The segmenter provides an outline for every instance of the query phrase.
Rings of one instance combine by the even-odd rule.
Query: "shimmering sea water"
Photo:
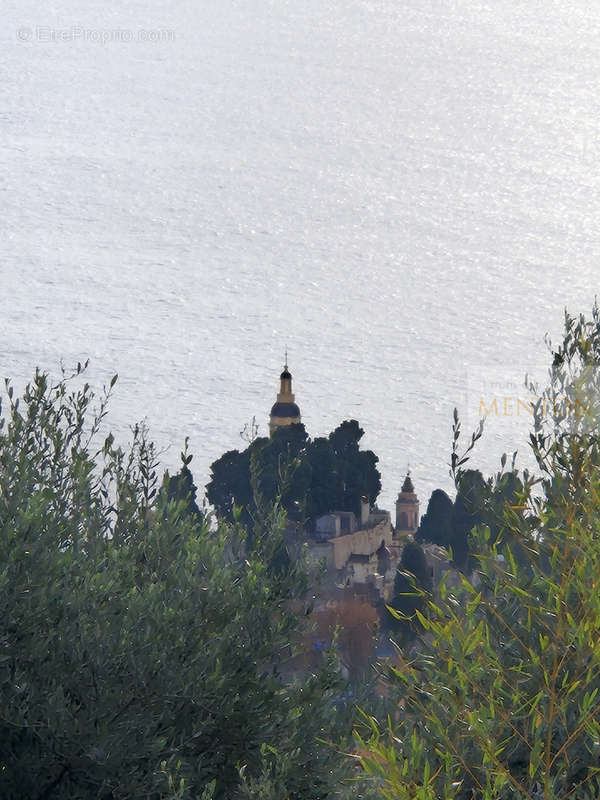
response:
[[[112,426],[124,440],[130,424],[145,417],[169,467],[176,466],[183,438],[189,434],[198,484],[206,482],[209,464],[227,449],[243,446],[238,432],[255,415],[264,433],[287,345],[297,399],[310,435],[324,435],[345,418],[358,418],[365,430],[364,444],[379,455],[383,481],[382,505],[390,508],[409,462],[423,506],[433,487],[450,488],[448,470],[453,406],[471,420],[482,388],[515,395],[525,373],[549,363],[543,334],[559,337],[565,305],[573,313],[590,310],[600,277],[600,6],[579,0],[305,0],[175,0],[169,1],[57,0],[44,8],[31,0],[4,0],[0,51],[1,371],[21,385],[38,365],[51,371],[90,357],[90,382],[99,388],[115,371],[121,375],[111,409]],[[524,419],[493,418],[473,461],[485,471],[494,469],[503,449],[525,451]]]

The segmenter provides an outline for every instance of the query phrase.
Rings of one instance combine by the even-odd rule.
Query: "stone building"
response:
[[[314,533],[304,532],[303,536],[309,557],[325,566],[314,602],[312,617],[315,629],[305,637],[303,654],[289,667],[301,671],[317,664],[323,651],[332,644],[335,631],[340,628],[337,649],[344,676],[356,679],[367,674],[374,657],[379,621],[379,608],[392,597],[396,563],[392,549],[393,531],[389,512],[371,509],[367,498],[362,498],[360,516],[348,511],[333,511],[318,518]]]
[[[393,555],[392,545],[394,533],[388,511],[371,510],[367,498],[362,498],[360,520],[353,512],[333,511],[317,519],[314,533],[307,542],[309,555],[315,561],[325,562],[326,567],[325,582],[332,588],[355,590],[359,586],[365,587],[378,600],[388,599],[392,590],[397,559]]]

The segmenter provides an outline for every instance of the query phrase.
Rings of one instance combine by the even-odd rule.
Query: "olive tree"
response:
[[[194,504],[186,451],[181,477],[158,484],[159,457],[143,428],[135,427],[130,445],[122,449],[106,431],[107,403],[117,376],[101,397],[96,399],[78,371],[53,383],[39,370],[19,400],[8,383],[8,409],[0,422],[0,794],[5,800],[31,798],[202,798],[268,797],[267,776],[276,774],[278,798],[326,798],[337,796],[348,769],[336,751],[317,740],[336,740],[339,684],[332,666],[293,685],[282,682],[279,671],[305,615],[292,613],[290,600],[301,597],[307,583],[301,567],[280,560],[284,514],[277,502],[265,509],[251,554],[244,550],[245,533],[238,524],[215,524]]]

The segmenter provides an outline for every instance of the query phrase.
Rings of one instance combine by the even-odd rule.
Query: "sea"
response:
[[[144,420],[161,452],[161,469],[175,470],[187,436],[197,486],[207,483],[211,463],[227,450],[247,446],[240,432],[256,423],[265,435],[287,350],[298,405],[310,436],[325,436],[344,419],[358,419],[365,432],[361,445],[378,454],[383,487],[378,505],[391,509],[408,468],[424,511],[432,489],[454,490],[449,471],[454,407],[458,409],[464,447],[483,413],[488,417],[469,463],[489,476],[499,469],[502,452],[517,453],[517,466],[530,466],[525,376],[544,382],[552,343],[560,341],[565,312],[590,314],[600,278],[600,7],[585,0],[241,0],[52,0],[3,0],[0,57],[0,279],[0,372],[21,389],[37,367],[55,376],[88,359],[87,379],[98,393],[118,373],[107,422],[125,446],[134,424]]]

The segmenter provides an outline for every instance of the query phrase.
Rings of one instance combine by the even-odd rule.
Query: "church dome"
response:
[[[287,351],[286,358],[282,372],[280,376],[280,389],[275,402],[271,409],[269,423],[270,434],[272,435],[276,428],[301,422],[300,410],[295,401],[295,397],[292,391],[292,376],[288,368],[287,361]]]
[[[300,411],[298,405],[293,402],[281,402],[277,401],[273,406],[271,410],[271,417],[286,418],[291,418],[300,417]]]

